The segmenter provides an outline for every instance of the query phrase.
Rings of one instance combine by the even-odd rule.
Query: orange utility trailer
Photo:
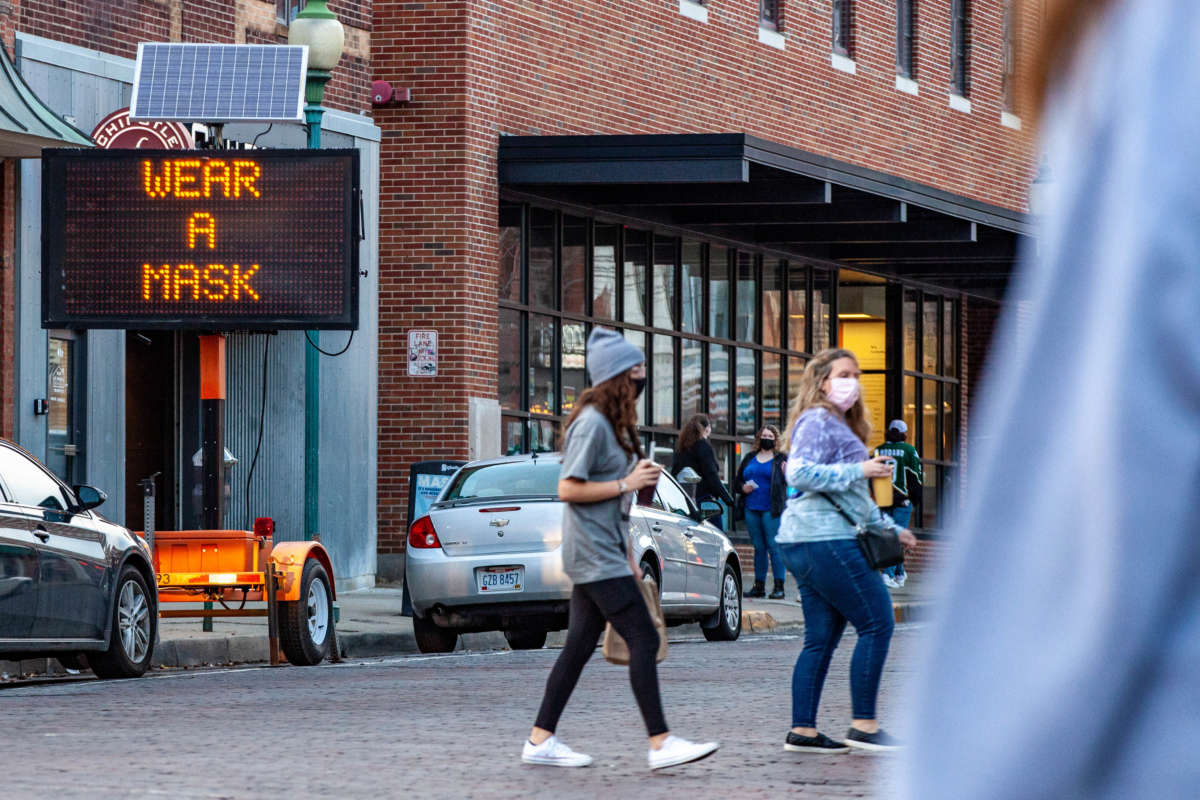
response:
[[[274,523],[270,518],[258,518],[253,531],[228,530],[154,531],[152,546],[161,618],[268,616],[270,663],[279,664],[279,649],[291,664],[315,666],[335,651],[334,608],[335,593],[332,564],[327,550],[317,541],[273,543]],[[211,603],[221,608],[189,609],[162,609],[164,603]],[[266,605],[247,608],[246,603],[262,603]]]

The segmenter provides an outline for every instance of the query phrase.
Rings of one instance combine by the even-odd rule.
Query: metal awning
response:
[[[991,297],[1001,296],[1024,240],[1033,233],[1028,215],[741,133],[730,134],[558,136],[502,136],[499,141],[499,180],[502,188],[522,195],[765,248],[801,257],[837,262],[850,267],[912,279]]]
[[[65,121],[48,108],[26,84],[15,68],[4,48],[0,46],[0,158],[39,158],[43,147],[90,147],[94,144],[89,137]]]

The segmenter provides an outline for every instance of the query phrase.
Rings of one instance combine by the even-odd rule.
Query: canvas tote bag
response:
[[[655,661],[661,663],[667,656],[668,644],[665,621],[662,611],[657,583],[651,577],[638,582],[655,628],[659,635],[659,645]],[[610,621],[606,627],[602,648],[603,657],[612,664],[627,665],[631,659],[627,643],[613,627]]]

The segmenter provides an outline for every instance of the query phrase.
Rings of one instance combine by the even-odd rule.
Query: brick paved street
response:
[[[248,668],[199,672],[167,671],[139,681],[53,683],[0,689],[5,797],[366,797],[495,798],[500,797],[775,798],[791,796],[819,799],[875,796],[874,780],[886,780],[895,757],[855,754],[814,757],[785,753],[781,746],[790,716],[790,674],[801,640],[795,636],[753,636],[731,644],[680,641],[660,668],[668,721],[680,736],[721,740],[723,749],[707,761],[652,774],[646,768],[644,735],[624,669],[607,664],[597,654],[586,671],[559,728],[564,741],[597,758],[592,769],[562,770],[522,765],[518,756],[556,651],[466,653],[435,657],[407,657],[304,669]],[[840,737],[849,721],[847,663],[855,638],[848,634],[833,663],[822,708],[821,729]],[[912,658],[920,626],[899,625],[884,678],[880,717],[885,725],[897,718],[896,699]]]

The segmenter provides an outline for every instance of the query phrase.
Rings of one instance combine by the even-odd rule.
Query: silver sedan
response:
[[[473,462],[458,470],[427,514],[411,523],[406,551],[405,591],[411,603],[416,641],[422,653],[453,651],[459,633],[502,630],[513,649],[541,648],[549,631],[566,628],[571,583],[561,568],[562,506],[556,494],[561,462],[559,454],[536,454]],[[719,529],[702,520],[721,510],[713,503],[700,508],[665,471],[651,500],[633,507],[631,520],[635,559],[642,567],[643,576],[657,581],[667,625],[699,622],[709,641],[735,640],[741,632],[741,565],[729,540]]]

